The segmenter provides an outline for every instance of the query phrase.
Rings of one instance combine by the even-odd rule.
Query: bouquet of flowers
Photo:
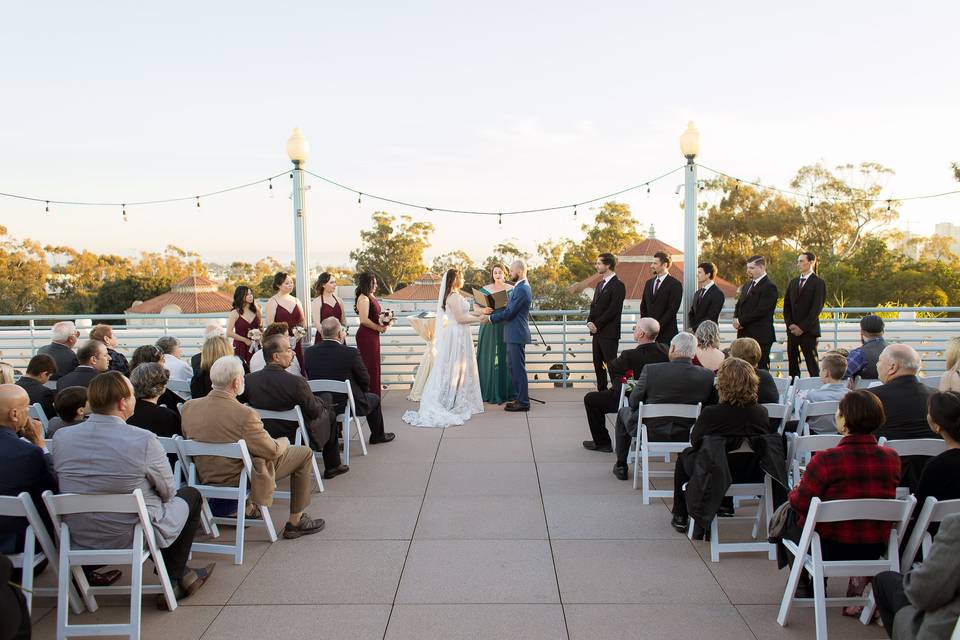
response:
[[[302,341],[307,334],[306,328],[302,326],[298,325],[292,328],[292,336],[290,336],[290,343],[291,349],[295,349],[298,342]]]
[[[256,352],[260,347],[260,343],[262,340],[262,331],[258,329],[252,329],[248,331],[247,337],[252,343],[249,348],[251,354]]]
[[[624,375],[620,377],[619,382],[625,387],[627,396],[635,389],[636,385],[636,381],[633,376],[635,375],[633,370],[627,370]]]
[[[381,325],[387,326],[391,325],[395,320],[395,313],[391,310],[387,309],[382,311],[379,316],[379,320]]]

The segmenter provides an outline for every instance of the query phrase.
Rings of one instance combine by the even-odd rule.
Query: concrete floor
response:
[[[527,414],[509,414],[494,405],[462,427],[440,430],[412,428],[400,422],[401,412],[413,406],[399,390],[385,395],[385,422],[398,436],[392,444],[372,446],[368,457],[353,456],[349,473],[328,482],[325,494],[316,494],[308,513],[326,519],[327,529],[312,537],[269,544],[262,529],[249,528],[244,565],[235,567],[227,557],[213,556],[218,565],[210,583],[173,613],[156,611],[152,597],[144,601],[143,637],[216,640],[311,638],[385,639],[569,638],[574,640],[622,638],[690,639],[705,631],[711,639],[814,638],[812,609],[794,609],[789,627],[779,628],[775,618],[787,575],[761,554],[726,555],[719,564],[710,563],[708,542],[692,542],[669,527],[669,501],[657,500],[645,507],[630,483],[612,477],[613,455],[585,451],[579,443],[588,436],[580,390],[545,389],[533,394],[547,401]],[[865,627],[832,608],[828,613],[831,638],[886,638],[880,626]],[[50,599],[36,598],[34,637],[55,638],[55,619]],[[70,618],[75,621],[121,621],[128,615],[125,600],[104,598],[99,612]],[[749,525],[729,524],[730,539],[749,537]],[[285,501],[271,509],[278,526],[285,518]],[[193,564],[206,560],[207,554],[196,554]]]

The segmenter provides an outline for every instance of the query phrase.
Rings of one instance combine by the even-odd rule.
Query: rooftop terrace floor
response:
[[[227,557],[196,553],[191,565],[215,558],[218,566],[208,585],[172,613],[156,611],[151,595],[144,603],[142,637],[217,640],[310,638],[362,640],[516,638],[574,639],[647,638],[688,640],[706,632],[711,640],[814,638],[812,608],[793,609],[790,626],[781,629],[775,621],[787,574],[761,554],[724,555],[719,564],[710,563],[708,542],[691,542],[670,527],[669,501],[657,500],[644,507],[638,491],[611,475],[614,455],[585,451],[579,443],[589,436],[582,403],[583,390],[536,390],[532,394],[547,401],[526,413],[507,413],[492,405],[466,425],[445,430],[413,428],[401,422],[402,411],[415,407],[399,389],[387,392],[384,403],[387,428],[398,433],[394,443],[370,447],[368,456],[353,455],[350,472],[327,482],[324,494],[316,494],[308,512],[327,521],[326,529],[317,535],[269,544],[262,528],[249,528],[244,565],[235,567]],[[828,609],[831,638],[886,638],[881,626],[867,626]],[[121,622],[127,617],[127,600],[102,598],[100,612],[70,617],[73,622]],[[35,638],[55,638],[55,621],[50,599],[35,599]],[[749,524],[721,523],[723,540],[749,537]],[[286,517],[287,502],[277,501],[271,511],[279,529]],[[844,591],[846,581],[837,579],[829,591]],[[657,486],[669,489],[673,481],[665,479]]]

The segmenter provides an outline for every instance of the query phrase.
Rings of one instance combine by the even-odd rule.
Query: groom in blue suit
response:
[[[510,271],[516,282],[508,304],[505,308],[496,311],[486,308],[482,312],[487,314],[482,321],[489,323],[505,322],[504,339],[507,349],[508,360],[511,376],[517,395],[516,399],[505,406],[505,411],[520,412],[528,412],[530,407],[525,359],[525,345],[532,342],[527,318],[532,299],[532,293],[526,278],[526,267],[523,261],[517,260],[511,264]]]

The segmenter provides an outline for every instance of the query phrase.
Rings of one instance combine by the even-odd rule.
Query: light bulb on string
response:
[[[576,219],[577,215],[577,205],[574,205],[573,210],[573,215]]]
[[[887,202],[887,212],[891,212],[891,202],[889,199]]]
[[[198,196],[196,196],[196,204],[197,208],[200,208],[201,204],[200,203],[200,197]]]
[[[123,222],[127,222],[128,220],[125,204],[122,204],[122,214]]]
[[[272,179],[268,179],[268,188],[270,193],[269,194],[270,198],[273,198],[274,196],[273,190]]]
[[[646,191],[648,197],[649,197],[651,192],[651,188],[649,183],[647,183],[646,188],[647,186]]]
[[[45,201],[45,213],[49,213],[49,201]]]
[[[739,187],[740,183],[739,179],[737,179],[735,184],[735,188],[734,191],[737,192],[739,191]]]
[[[498,225],[502,226],[502,214],[498,214]]]
[[[358,207],[362,206],[362,193],[360,192],[358,192],[358,197],[357,204],[358,202]]]

